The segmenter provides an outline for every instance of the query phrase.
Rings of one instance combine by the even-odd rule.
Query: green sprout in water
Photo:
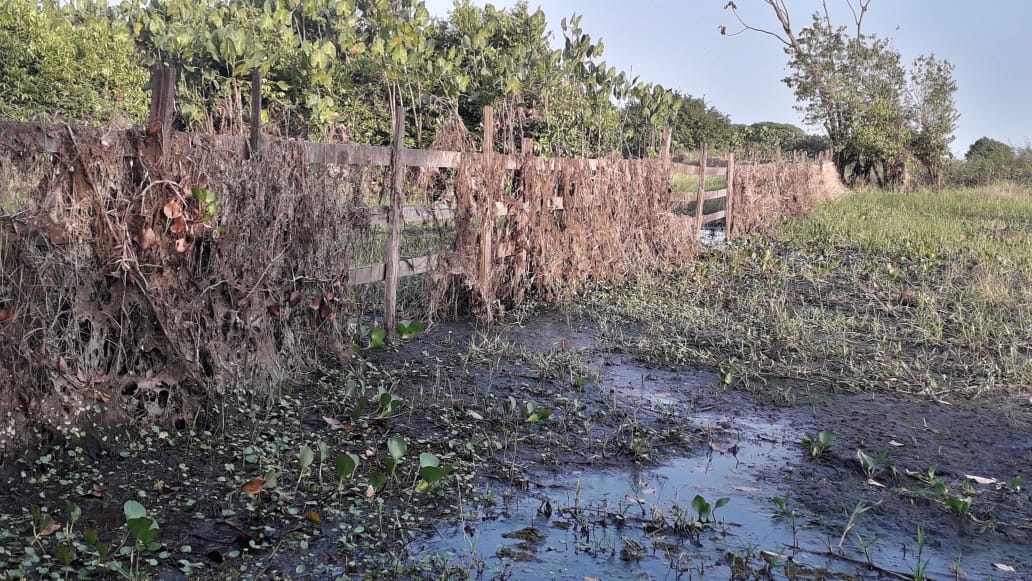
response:
[[[832,431],[828,430],[823,430],[818,434],[816,438],[808,434],[804,435],[802,442],[803,446],[808,450],[810,457],[814,458],[818,458],[830,449],[836,438],[836,434]]]
[[[716,510],[724,506],[730,502],[730,498],[725,497],[717,499],[712,505],[701,495],[696,495],[692,501],[692,507],[696,512],[700,522],[707,523],[714,519],[714,514]]]

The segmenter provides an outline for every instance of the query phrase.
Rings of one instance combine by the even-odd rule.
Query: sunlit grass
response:
[[[627,288],[599,292],[585,299],[586,312],[600,318],[611,342],[656,365],[717,368],[734,374],[736,385],[788,385],[807,390],[814,386],[849,391],[884,391],[920,394],[942,400],[1032,385],[1032,246],[1032,197],[1023,191],[982,189],[939,193],[893,194],[865,191],[815,210],[811,218],[788,221],[770,238],[740,240],[675,273],[644,276]],[[630,326],[642,331],[631,336],[622,331]]]
[[[698,192],[699,176],[690,174],[678,174],[671,176],[671,186],[674,192]],[[726,187],[726,176],[706,176],[706,191],[711,191],[720,189]]]
[[[817,209],[809,219],[790,223],[783,231],[783,236],[803,240],[822,239],[832,243],[846,243],[871,251],[897,252],[909,255],[922,253],[955,258],[966,256],[1007,265],[1032,266],[1032,190],[1005,186],[977,189],[899,194],[872,191],[850,196]]]

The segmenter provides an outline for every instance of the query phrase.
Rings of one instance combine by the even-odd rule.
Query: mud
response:
[[[249,409],[244,402],[212,402],[227,408],[227,416],[197,419],[198,438],[149,427],[130,437],[101,431],[39,460],[25,461],[6,479],[0,505],[5,527],[0,563],[11,569],[17,547],[34,540],[28,506],[48,506],[60,523],[65,499],[83,506],[82,527],[95,528],[114,543],[126,535],[120,508],[127,498],[143,501],[161,524],[162,554],[144,572],[162,579],[498,578],[503,579],[914,579],[1032,579],[1032,500],[1021,476],[1032,479],[1032,401],[1017,395],[947,403],[913,399],[838,395],[806,386],[769,383],[754,393],[728,387],[714,371],[650,368],[604,344],[598,327],[562,312],[545,312],[488,328],[465,323],[443,323],[392,350],[363,352],[373,366],[393,370],[386,385],[406,402],[405,413],[341,430],[325,418],[349,418],[341,395],[313,382],[284,389],[280,401]],[[404,478],[367,498],[366,473],[351,488],[338,489],[330,465],[324,487],[321,464],[298,476],[296,449],[323,440],[335,450],[378,451],[362,465],[376,466],[389,435],[406,437],[411,451],[431,450],[458,470],[431,493],[416,494]],[[277,461],[285,479],[274,492],[253,500],[241,497],[239,485]],[[825,429],[836,434],[833,445],[816,456],[801,441]],[[30,566],[29,578],[59,571],[52,559]],[[280,459],[253,461],[260,447],[280,449]],[[875,457],[887,450],[888,456],[865,470],[856,450]],[[693,502],[697,495],[714,507],[710,515],[701,515]],[[947,498],[970,501],[964,512],[948,505]],[[35,546],[49,550],[52,536]],[[533,411],[548,416],[531,422]]]
[[[1032,472],[1032,400],[1004,396],[951,404],[913,399],[835,394],[772,384],[781,405],[773,406],[769,395],[754,396],[720,388],[718,374],[701,371],[651,369],[589,341],[593,333],[546,317],[503,332],[523,343],[540,348],[575,343],[599,369],[600,389],[656,413],[674,409],[685,411],[678,421],[706,435],[705,445],[687,455],[658,447],[653,468],[639,464],[602,470],[549,472],[512,504],[486,511],[460,529],[442,527],[421,546],[424,551],[446,551],[480,572],[516,578],[748,578],[772,575],[777,578],[967,578],[1032,579],[1032,500],[1021,479]],[[715,524],[687,534],[671,532],[670,515],[684,508],[697,493],[707,499],[730,498]],[[521,553],[505,535],[529,527],[546,532],[546,541]],[[801,441],[823,430],[833,431],[837,437],[829,449],[813,458]],[[971,501],[964,514],[945,503],[946,496]],[[876,464],[865,468],[856,451],[875,457],[888,451]],[[791,519],[771,500],[776,498],[790,506]]]

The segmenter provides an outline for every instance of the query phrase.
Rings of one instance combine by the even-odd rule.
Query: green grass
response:
[[[688,174],[674,174],[671,179],[671,186],[674,192],[698,192],[699,176]],[[706,191],[711,191],[721,189],[726,187],[726,176],[706,176]]]
[[[824,238],[837,242],[855,245],[867,251],[897,252],[906,254],[921,253],[958,257],[969,256],[989,261],[1026,266],[1032,265],[1032,190],[998,187],[969,190],[899,194],[872,191],[853,196],[818,209],[809,220],[796,223],[785,229],[785,234],[802,239]]]
[[[671,181],[671,187],[674,192],[693,194],[698,192],[699,176],[687,174],[673,174]],[[706,191],[715,191],[726,187],[726,176],[707,176],[705,183]],[[704,214],[708,214],[726,209],[726,198],[717,198],[719,199],[706,200],[704,204]],[[693,201],[685,204],[677,204],[674,209],[675,213],[691,215],[695,213],[696,202]]]
[[[585,312],[600,318],[609,340],[642,359],[657,365],[703,367],[724,370],[734,385],[765,385],[781,400],[791,402],[794,393],[817,386],[851,392],[903,392],[945,399],[958,395],[969,396],[1032,383],[1032,245],[1032,197],[1026,191],[978,190],[900,195],[867,191],[817,209],[809,219],[789,221],[770,238],[735,241],[728,249],[711,254],[673,274],[646,276],[627,288],[596,292],[582,302]],[[622,330],[632,326],[643,330],[631,336]]]

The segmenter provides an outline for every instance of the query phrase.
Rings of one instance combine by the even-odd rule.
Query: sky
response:
[[[526,0],[531,10],[541,7],[548,19],[554,38],[562,39],[558,21],[575,13],[582,15],[581,27],[595,41],[602,38],[605,48],[602,58],[615,68],[640,76],[640,81],[656,83],[704,99],[737,123],[772,121],[804,125],[791,90],[780,81],[787,75],[781,43],[770,36],[749,32],[733,37],[721,37],[718,27],[726,24],[730,32],[738,27],[732,14],[722,9],[727,0]],[[1032,0],[873,0],[864,21],[864,31],[892,39],[907,65],[918,55],[933,53],[954,63],[957,85],[956,104],[961,115],[952,149],[960,157],[974,141],[985,135],[1017,147],[1032,144],[1032,114],[1029,110],[1032,90]],[[736,0],[740,13],[750,25],[777,30],[778,24],[770,8],[761,0]],[[786,0],[797,31],[822,4],[819,0]],[[846,0],[827,0],[835,23],[853,25]],[[453,4],[451,0],[425,0],[430,13],[444,18]],[[495,7],[511,7],[517,0],[494,0]],[[810,132],[819,133],[821,129],[803,126]]]

